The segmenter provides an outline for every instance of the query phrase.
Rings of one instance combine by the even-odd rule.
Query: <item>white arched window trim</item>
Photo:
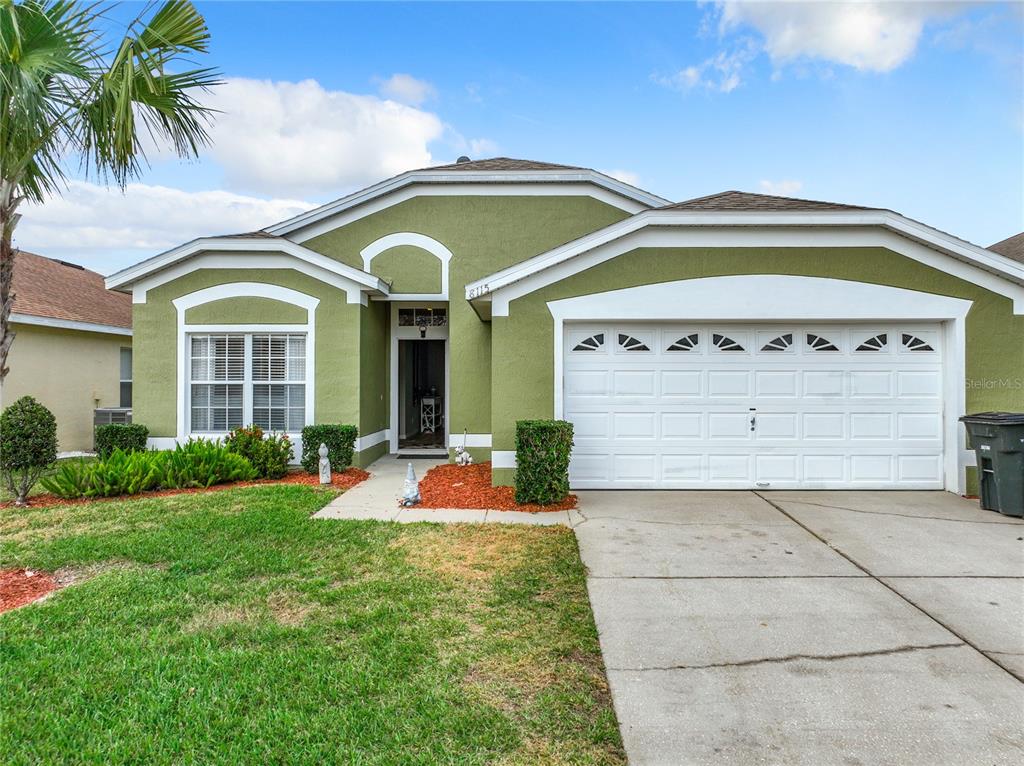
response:
[[[407,301],[440,300],[448,300],[449,288],[449,263],[453,254],[443,244],[428,236],[411,232],[397,232],[377,239],[360,252],[364,271],[370,273],[372,260],[378,255],[390,249],[401,246],[412,246],[426,251],[438,258],[441,263],[441,292],[436,294],[391,294],[388,299]]]
[[[184,441],[189,437],[188,410],[188,389],[187,337],[190,333],[219,332],[251,333],[270,332],[287,332],[306,334],[305,405],[305,418],[307,426],[314,423],[315,379],[314,369],[315,351],[315,313],[320,299],[286,287],[262,283],[237,282],[213,286],[184,295],[172,301],[177,313],[177,406],[176,439],[166,441]],[[307,321],[303,324],[187,324],[184,317],[189,309],[219,300],[238,297],[267,298],[300,307],[306,310]],[[301,454],[301,444],[296,443],[296,453]],[[165,447],[172,445],[156,443],[152,446]]]

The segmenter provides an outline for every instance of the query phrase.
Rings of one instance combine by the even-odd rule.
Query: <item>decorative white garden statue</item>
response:
[[[464,437],[462,446],[457,446],[454,448],[456,464],[460,466],[467,466],[472,464],[473,459],[466,449],[466,443],[468,438],[467,431],[464,430]]]
[[[328,458],[328,449],[326,443],[321,443],[318,450],[319,458],[319,482],[323,485],[331,483],[332,473],[330,462]]]
[[[411,461],[408,465],[406,478],[404,483],[402,505],[408,507],[416,504],[420,502],[420,496],[417,479]]]

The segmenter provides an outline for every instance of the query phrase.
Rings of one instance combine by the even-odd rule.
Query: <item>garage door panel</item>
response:
[[[698,440],[703,438],[703,414],[698,412],[669,412],[661,414],[662,434],[662,440],[682,439],[687,440]]]
[[[572,326],[566,337],[563,402],[564,416],[575,424],[576,441],[570,474],[574,488],[603,487],[941,488],[943,484],[943,442],[941,336],[936,325],[790,325],[754,326],[623,323]],[[575,351],[571,342],[582,348],[598,345],[597,350]]]
[[[670,398],[690,397],[688,398],[700,397],[704,394],[702,384],[703,372],[694,370],[663,370],[660,374],[662,396]]]
[[[657,438],[656,419],[657,415],[653,412],[618,412],[613,414],[613,431],[616,439],[639,439],[652,440]]]
[[[755,397],[760,398],[797,398],[799,386],[798,374],[795,370],[764,370],[755,372]]]
[[[603,370],[567,369],[565,376],[567,396],[584,396],[588,397],[599,396],[607,396],[610,392],[609,380],[610,372]]]
[[[707,374],[708,382],[708,396],[712,398],[721,397],[736,397],[749,398],[751,394],[751,373],[745,370],[709,370]]]
[[[708,437],[711,441],[726,439],[733,440],[737,439],[750,440],[751,434],[749,423],[751,417],[745,412],[710,412],[708,416]]]

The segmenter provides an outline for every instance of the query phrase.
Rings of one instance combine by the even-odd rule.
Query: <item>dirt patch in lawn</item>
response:
[[[531,513],[561,511],[576,507],[577,499],[575,495],[570,495],[561,503],[546,505],[516,503],[514,495],[514,488],[506,486],[492,486],[492,466],[490,461],[466,466],[447,464],[436,466],[430,469],[419,483],[421,502],[418,506],[425,509],[438,508],[523,511]]]
[[[29,569],[8,569],[0,571],[0,613],[37,601],[57,589],[58,583],[54,576],[48,573]]]
[[[64,499],[49,493],[36,495],[29,498],[29,508],[42,508],[61,505],[77,505],[108,501],[140,500],[188,494],[197,494],[245,487],[290,484],[297,484],[320,487],[319,477],[302,471],[294,471],[279,479],[263,479],[214,485],[208,488],[193,488],[161,490],[123,496],[95,498]],[[332,480],[330,486],[337,489],[347,490],[366,480],[371,475],[362,469],[351,467],[341,472],[332,472]],[[16,508],[13,501],[0,502],[0,508]]]
[[[467,583],[487,583],[497,574],[509,571],[523,563],[528,541],[518,530],[496,525],[461,525],[439,529],[429,529],[401,536],[391,544],[405,551],[406,560],[422,571],[451,580]]]

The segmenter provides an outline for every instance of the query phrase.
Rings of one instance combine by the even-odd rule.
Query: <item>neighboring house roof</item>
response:
[[[103,276],[77,265],[20,250],[14,260],[12,321],[130,335],[132,323],[131,296],[105,289]]]
[[[429,195],[466,193],[465,185],[484,185],[492,187],[495,194],[526,194],[530,185],[559,185],[562,190],[551,190],[554,195],[571,188],[577,193],[582,188],[588,190],[591,194],[632,214],[666,204],[670,201],[592,169],[535,161],[499,157],[451,164],[409,171],[269,227],[265,231],[302,243],[325,230],[348,222],[419,194]]]
[[[1022,232],[989,246],[988,249],[1010,259],[1024,263],[1024,232]]]
[[[752,193],[730,190],[663,206],[659,209],[672,210],[735,211],[801,211],[824,210],[876,210],[881,209],[845,204]]]

